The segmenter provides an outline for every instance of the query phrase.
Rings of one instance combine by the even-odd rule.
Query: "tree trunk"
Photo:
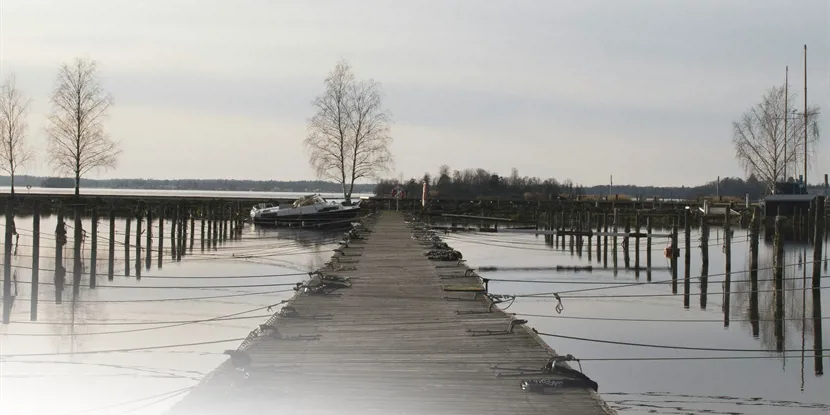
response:
[[[10,195],[13,197],[15,193],[14,181],[15,177],[14,173],[13,172],[10,176],[11,182]]]
[[[79,171],[76,171],[75,178],[75,190],[74,194],[75,198],[78,198],[79,196],[80,175]]]

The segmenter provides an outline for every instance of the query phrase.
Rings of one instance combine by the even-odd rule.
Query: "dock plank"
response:
[[[297,294],[290,303],[299,313],[300,317],[278,317],[274,321],[284,339],[257,337],[244,348],[252,360],[247,379],[227,361],[208,376],[168,413],[175,415],[243,413],[360,414],[479,414],[486,413],[533,414],[606,414],[614,412],[591,389],[564,389],[552,394],[529,393],[520,388],[521,379],[557,378],[541,374],[539,369],[555,353],[527,328],[517,325],[511,334],[473,336],[470,331],[506,330],[512,317],[498,310],[486,314],[487,300],[449,301],[444,298],[455,294],[472,298],[475,292],[445,292],[447,285],[469,286],[475,283],[475,278],[459,278],[451,284],[440,278],[444,263],[427,259],[423,245],[414,239],[402,216],[393,212],[386,212],[379,218],[365,241],[344,249],[346,255],[361,253],[351,258],[356,270],[336,273],[352,278],[352,287],[337,290],[336,295]],[[318,340],[296,340],[296,336],[319,336]],[[516,368],[530,373],[526,376],[515,376]]]

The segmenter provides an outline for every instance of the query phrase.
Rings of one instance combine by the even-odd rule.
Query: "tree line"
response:
[[[51,108],[45,131],[48,141],[46,153],[49,163],[57,173],[72,175],[76,197],[79,193],[81,178],[91,171],[103,168],[113,168],[120,153],[119,145],[109,138],[104,128],[104,123],[114,99],[102,86],[96,61],[77,58],[72,62],[61,65],[56,76],[50,98]],[[15,178],[19,170],[33,160],[37,150],[28,141],[28,123],[29,111],[32,100],[17,87],[16,76],[11,73],[0,86],[0,169],[10,176],[11,194],[15,193]]]

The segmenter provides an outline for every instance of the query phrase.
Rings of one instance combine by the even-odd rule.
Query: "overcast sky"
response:
[[[731,145],[731,123],[770,87],[784,82],[784,66],[790,65],[791,87],[803,91],[802,48],[808,44],[808,103],[822,107],[821,127],[825,136],[809,181],[830,170],[830,14],[827,0],[540,0],[536,1],[460,0],[294,0],[0,0],[0,75],[17,74],[18,84],[33,100],[30,137],[38,148],[45,148],[44,122],[49,110],[48,98],[59,65],[81,55],[99,61],[104,85],[116,99],[106,130],[124,148],[117,169],[89,177],[177,178],[302,179],[315,177],[302,145],[313,97],[322,91],[324,77],[341,57],[349,60],[358,76],[382,82],[387,105],[394,117],[392,150],[397,160],[393,175],[418,176],[447,164],[454,168],[481,167],[507,176],[513,166],[522,174],[604,185],[612,173],[616,184],[694,185],[723,176],[744,176]],[[42,155],[27,171],[44,176],[53,172]]]

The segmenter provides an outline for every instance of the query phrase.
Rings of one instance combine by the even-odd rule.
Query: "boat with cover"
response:
[[[331,201],[326,200],[318,193],[301,197],[291,204],[276,205],[265,203],[254,206],[251,210],[250,217],[255,224],[263,224],[281,226],[304,226],[313,225],[324,226],[328,224],[342,224],[347,225],[349,221],[359,215],[360,201],[354,203]]]

